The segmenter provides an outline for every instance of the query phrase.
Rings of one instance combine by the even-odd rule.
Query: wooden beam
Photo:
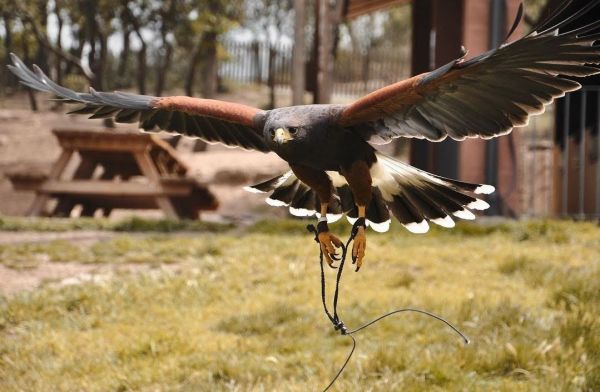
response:
[[[193,187],[188,181],[181,184],[173,182],[166,184],[153,184],[129,181],[125,182],[121,182],[101,180],[70,180],[66,181],[58,180],[49,180],[40,186],[39,192],[48,195],[99,196],[113,197],[144,196],[163,197],[186,196],[190,195]]]
[[[145,151],[151,143],[150,140],[133,140],[129,138],[117,139],[97,140],[93,138],[87,139],[83,136],[79,138],[71,138],[59,139],[59,143],[63,149],[70,149],[86,151],[122,152],[141,151]]]
[[[385,9],[390,7],[397,6],[410,2],[412,0],[350,0],[345,15],[344,15],[346,19],[352,19],[362,15],[381,10]]]

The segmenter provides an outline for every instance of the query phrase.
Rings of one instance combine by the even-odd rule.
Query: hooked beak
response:
[[[287,142],[292,139],[288,131],[283,128],[279,128],[275,130],[274,139],[275,142],[281,145],[282,144]]]

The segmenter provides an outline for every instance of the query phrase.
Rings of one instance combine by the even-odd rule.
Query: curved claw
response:
[[[342,242],[335,236],[329,232],[323,232],[318,235],[318,239],[322,250],[328,265],[333,269],[337,268],[333,265],[334,261],[338,261],[341,259],[341,255],[338,254],[336,248],[338,249],[342,247]]]
[[[356,272],[358,272],[362,265],[365,254],[366,248],[366,236],[364,227],[360,227],[355,237],[352,252],[352,260],[353,264],[356,264]]]

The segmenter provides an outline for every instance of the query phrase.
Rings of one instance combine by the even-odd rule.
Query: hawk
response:
[[[366,247],[366,226],[382,233],[389,228],[391,214],[412,233],[428,232],[429,222],[446,227],[455,226],[452,217],[475,219],[472,210],[483,210],[490,206],[477,195],[494,192],[493,186],[468,183],[442,177],[423,171],[378,152],[373,145],[388,143],[398,137],[418,138],[436,142],[449,138],[460,141],[470,137],[488,139],[509,133],[513,128],[525,126],[530,116],[542,113],[553,100],[582,87],[573,78],[598,74],[600,61],[600,47],[593,45],[600,37],[597,31],[600,21],[566,31],[565,27],[592,9],[600,0],[594,0],[574,13],[565,15],[566,4],[530,33],[519,39],[468,60],[463,56],[440,68],[379,89],[347,105],[304,105],[265,110],[230,102],[181,96],[156,97],[119,92],[100,92],[78,93],[53,83],[36,65],[32,72],[13,54],[10,69],[25,86],[54,94],[68,102],[83,104],[69,113],[91,114],[91,118],[111,118],[120,123],[139,122],[140,128],[150,131],[160,129],[241,148],[275,153],[289,163],[291,171],[247,189],[271,194],[266,201],[273,206],[288,206],[291,214],[298,216],[318,216],[320,229],[318,239],[330,266],[342,242],[328,231],[327,224],[345,214],[351,222],[358,220],[360,225],[352,251],[358,269],[362,265]],[[520,21],[519,16],[510,33]]]

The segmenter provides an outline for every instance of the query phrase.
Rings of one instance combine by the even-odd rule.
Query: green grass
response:
[[[350,340],[335,334],[321,308],[316,245],[304,228],[306,221],[267,221],[240,232],[204,232],[176,234],[119,234],[110,240],[84,246],[64,242],[5,245],[0,253],[0,263],[16,268],[43,256],[47,260],[102,263],[181,263],[181,272],[121,274],[107,281],[62,287],[51,286],[0,300],[0,391],[172,391],[294,391],[319,390],[329,382],[350,348]],[[463,224],[452,230],[437,229],[424,236],[412,235],[395,226],[388,235],[369,233],[367,261],[359,273],[346,271],[339,311],[348,326],[353,327],[396,307],[413,306],[433,311],[456,323],[473,341],[466,347],[447,327],[418,315],[407,314],[386,320],[359,335],[357,353],[333,390],[412,391],[600,391],[600,230],[595,224],[554,221],[533,221],[483,225]],[[335,230],[344,234],[349,226],[336,224]],[[334,279],[334,271],[327,271],[328,279]]]
[[[181,231],[204,232],[219,232],[226,231],[232,228],[233,225],[193,220],[149,219],[137,217],[131,217],[116,221],[107,219],[87,218],[69,219],[71,218],[28,218],[6,217],[0,216],[0,231],[16,232],[27,231],[50,232],[61,232],[73,230],[96,230],[126,232],[161,232],[165,233]]]
[[[44,242],[8,244],[0,245],[0,264],[10,268],[19,269],[33,268],[41,262],[77,262],[87,264],[137,264],[141,263],[156,265],[189,262],[196,262],[206,255],[213,256],[219,256],[224,248],[229,246],[234,239],[223,236],[216,236],[208,233],[203,235],[201,241],[194,235],[171,236],[145,235],[121,235],[111,239],[83,246],[63,240]]]

